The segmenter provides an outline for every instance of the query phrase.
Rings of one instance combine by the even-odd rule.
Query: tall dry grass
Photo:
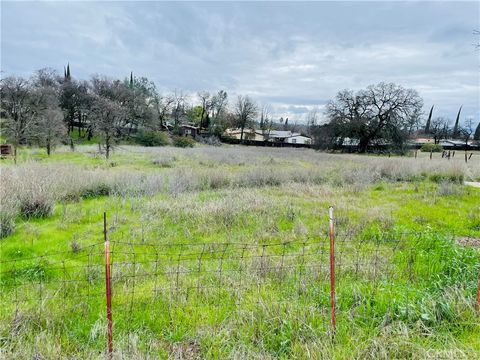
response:
[[[118,148],[116,156],[135,159],[144,157],[152,159],[152,167],[140,170],[118,167],[93,167],[63,164],[44,164],[28,162],[21,165],[1,168],[0,177],[0,236],[4,237],[13,231],[16,217],[20,216],[26,218],[49,216],[53,212],[55,204],[60,201],[73,201],[83,198],[112,195],[123,196],[150,196],[157,193],[165,193],[174,196],[187,192],[229,188],[242,188],[276,186],[289,183],[310,184],[327,184],[361,189],[371,184],[381,181],[392,182],[428,179],[441,183],[460,183],[464,180],[480,180],[480,166],[473,161],[468,164],[458,161],[448,161],[444,159],[396,158],[319,153],[308,149],[290,149],[235,147],[157,148],[131,147]],[[93,151],[91,147],[80,147],[79,151],[89,153]]]

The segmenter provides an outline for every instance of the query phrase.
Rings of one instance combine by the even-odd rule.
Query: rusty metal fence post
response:
[[[477,288],[477,293],[476,306],[477,312],[479,312],[480,314],[480,274],[479,276]]]
[[[110,262],[110,243],[107,234],[107,227],[106,212],[104,212],[104,244],[105,266],[105,271],[106,293],[107,322],[107,345],[108,347],[107,358],[110,359],[112,358],[113,350],[113,345],[112,322],[111,293],[111,278],[110,269],[111,271]]]
[[[329,229],[330,251],[330,294],[331,312],[331,316],[332,336],[335,336],[336,330],[336,303],[335,280],[335,244],[334,223],[333,206],[329,206]]]

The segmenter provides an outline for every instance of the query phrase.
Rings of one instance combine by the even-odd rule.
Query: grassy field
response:
[[[460,154],[449,160],[421,153],[415,157],[383,157],[321,153],[306,149],[283,149],[244,147],[146,148],[122,145],[107,162],[93,145],[84,145],[72,152],[62,147],[49,158],[41,149],[23,149],[18,166],[2,159],[1,172],[1,279],[0,356],[6,358],[104,358],[105,349],[105,308],[103,268],[103,211],[107,212],[108,230],[113,250],[113,279],[114,355],[118,358],[259,358],[386,358],[478,358],[480,354],[480,327],[474,307],[480,263],[478,247],[463,244],[480,238],[480,189],[463,185],[463,181],[480,181],[480,154],[475,154],[467,165]],[[328,206],[334,206],[338,236],[337,333],[333,340],[330,329],[327,244]]]

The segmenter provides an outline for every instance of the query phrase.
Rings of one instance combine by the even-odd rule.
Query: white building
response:
[[[286,138],[285,141],[285,142],[295,144],[311,144],[311,138],[303,135],[294,133],[292,136]]]
[[[282,142],[296,144],[311,144],[311,138],[310,138],[299,133],[294,133],[290,131],[280,130],[273,130],[266,134],[266,138],[270,141],[277,142]]]
[[[311,144],[311,138],[307,136],[302,135],[299,133],[294,133],[290,131],[282,130],[256,130],[252,128],[245,128],[243,134],[243,138],[246,140],[262,141],[266,141],[280,143],[303,144]],[[241,133],[241,129],[226,129],[225,134],[230,137],[240,139]]]

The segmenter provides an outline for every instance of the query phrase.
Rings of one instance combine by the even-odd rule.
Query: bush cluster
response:
[[[439,144],[426,143],[421,146],[421,152],[443,152],[443,147]]]
[[[140,145],[149,147],[158,146],[165,146],[170,145],[171,141],[167,133],[163,132],[147,131],[139,131],[135,137],[135,142]]]
[[[188,137],[177,136],[173,138],[173,142],[174,146],[184,148],[190,147],[194,147],[195,145],[195,141],[193,138],[189,137]]]
[[[13,233],[15,229],[15,219],[16,215],[15,212],[6,210],[1,208],[0,213],[0,239],[5,237]]]

